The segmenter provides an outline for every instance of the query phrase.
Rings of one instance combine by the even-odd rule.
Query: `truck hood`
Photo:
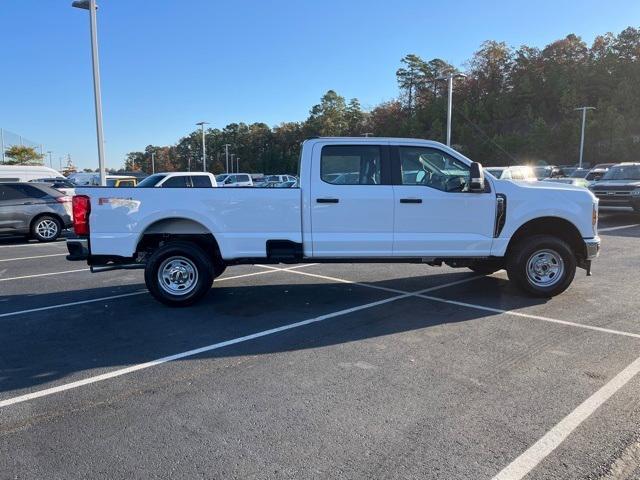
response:
[[[573,200],[580,203],[591,204],[597,202],[595,195],[588,189],[584,187],[561,183],[540,181],[528,182],[516,182],[508,180],[495,180],[494,182],[497,192],[514,195],[523,198],[529,198],[533,200],[540,198],[553,198],[557,200],[560,198],[565,198]]]

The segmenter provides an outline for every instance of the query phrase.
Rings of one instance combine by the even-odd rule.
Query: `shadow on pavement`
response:
[[[4,392],[31,387],[58,380],[79,372],[105,368],[110,369],[143,362],[238,337],[395,296],[395,294],[357,286],[330,283],[286,284],[250,286],[214,286],[211,293],[200,303],[189,308],[173,309],[159,304],[146,293],[116,300],[0,318],[0,391]],[[480,319],[495,314],[419,299],[405,299],[334,318],[315,324],[203,354],[199,357],[225,357],[260,354],[321,347],[436,326],[442,324]],[[432,275],[442,284],[470,277],[469,272]],[[485,288],[509,289],[501,279],[488,277],[476,281],[485,282]],[[113,286],[88,290],[92,299],[115,294]],[[45,294],[36,299],[38,304],[57,304],[56,295]],[[538,304],[540,299],[521,298],[520,307]],[[130,285],[126,291],[144,289],[143,285]],[[9,302],[20,300],[20,294],[8,297]]]

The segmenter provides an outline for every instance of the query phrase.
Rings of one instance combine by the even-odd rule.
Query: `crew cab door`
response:
[[[357,144],[325,144],[319,143],[314,145],[312,156],[310,202],[313,257],[391,257],[393,247],[393,234],[394,194],[390,179],[390,165],[388,157],[388,149],[387,145]]]
[[[469,166],[461,160],[438,148],[418,146],[392,146],[390,150],[393,161],[394,197],[395,208],[393,256],[404,257],[453,257],[486,256],[490,254],[493,239],[496,205],[495,194],[488,189],[483,193],[468,192]]]

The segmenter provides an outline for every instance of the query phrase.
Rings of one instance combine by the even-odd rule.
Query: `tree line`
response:
[[[640,28],[629,27],[616,35],[609,33],[597,36],[589,46],[578,36],[571,34],[542,48],[523,46],[515,49],[502,42],[486,40],[474,54],[462,72],[443,59],[425,60],[413,53],[402,58],[396,74],[399,88],[398,97],[366,111],[355,98],[348,101],[333,90],[326,92],[318,104],[311,108],[307,119],[301,122],[287,122],[271,127],[263,123],[232,123],[221,129],[206,129],[207,170],[217,173],[225,171],[224,144],[231,144],[230,151],[240,158],[241,171],[271,173],[296,173],[300,144],[306,138],[314,136],[355,136],[364,135],[425,138],[444,142],[446,137],[447,84],[442,78],[449,74],[465,73],[466,77],[454,80],[452,145],[467,156],[486,165],[524,164],[575,164],[578,158],[581,118],[578,107],[591,106],[597,108],[588,112],[585,147],[585,161],[590,163],[632,161],[640,160]],[[155,153],[156,170],[202,169],[201,132],[197,129],[170,146],[147,146],[144,152],[132,152],[126,155],[125,169],[151,172],[151,154]]]

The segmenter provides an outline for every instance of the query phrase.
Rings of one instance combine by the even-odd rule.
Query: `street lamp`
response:
[[[459,73],[450,73],[447,75],[438,77],[437,80],[448,80],[448,97],[447,120],[447,138],[446,142],[447,146],[451,146],[451,132],[452,116],[452,112],[453,104],[452,106],[453,90],[453,82],[454,78],[466,78],[466,75]]]
[[[581,136],[580,149],[579,164],[579,168],[582,168],[583,159],[584,141],[585,134],[586,114],[587,110],[594,110],[597,108],[593,107],[583,106],[585,107],[581,107],[574,109],[582,112],[582,119]]]
[[[49,154],[50,168],[53,168],[52,159],[52,151],[47,151],[48,156]]]
[[[231,158],[231,164],[230,162],[231,169],[230,173],[233,173],[234,167],[234,158],[235,154],[232,153],[230,156]]]
[[[101,186],[106,186],[106,180],[103,131],[102,118],[102,112],[99,65],[97,31],[97,21],[96,14],[97,6],[95,0],[83,0],[72,2],[72,7],[89,10],[92,59],[94,91],[94,97],[96,120],[100,183]]]
[[[240,157],[238,156],[236,156],[236,173],[239,173],[240,171],[239,167],[239,163]]]
[[[229,147],[232,145],[228,144],[226,144],[224,145],[225,149],[225,153],[226,167],[225,173],[229,173]]]
[[[156,173],[155,172],[155,157],[156,153],[154,152],[151,153],[151,158],[152,174]]]
[[[205,134],[204,125],[208,124],[208,122],[202,121],[195,124],[201,127],[202,137],[202,155],[203,171],[206,172],[206,153],[205,138]]]

